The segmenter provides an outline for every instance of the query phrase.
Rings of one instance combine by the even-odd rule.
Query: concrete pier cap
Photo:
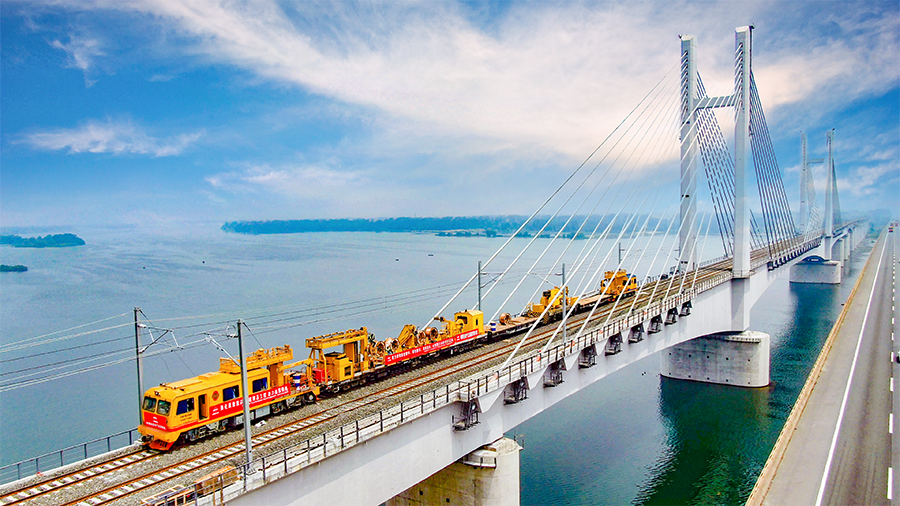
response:
[[[701,336],[671,347],[661,353],[661,374],[669,378],[753,388],[769,386],[770,336],[763,332],[748,330],[741,332],[723,332]]]

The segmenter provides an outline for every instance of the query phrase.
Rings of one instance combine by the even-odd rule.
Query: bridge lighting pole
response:
[[[833,234],[834,222],[833,195],[834,176],[833,165],[833,149],[834,129],[827,131],[827,147],[828,153],[826,167],[825,205],[824,240],[825,245],[823,258],[827,261],[832,259]]]
[[[805,133],[801,132],[801,158],[800,191],[799,225],[801,233],[805,235],[808,230],[809,211],[808,208],[808,180],[809,162],[807,148],[807,137]]]
[[[139,319],[140,307],[134,307],[134,324],[135,346],[135,350],[137,374],[137,386],[139,398],[138,407],[139,425],[143,424],[142,407],[144,391],[142,385],[143,381],[142,376],[142,359],[140,347],[140,328]]]
[[[480,312],[482,309],[482,283],[481,279],[482,271],[482,263],[480,260],[478,263],[477,289],[478,287],[478,303],[477,308]]]
[[[242,333],[241,329],[243,325],[242,319],[237,321],[237,334],[239,347],[239,351],[241,374],[242,390],[243,406],[244,426],[245,444],[247,464],[247,473],[251,471],[250,464],[252,461],[252,448],[251,425],[247,366],[246,357],[244,349]]]
[[[681,100],[682,114],[681,137],[681,205],[680,214],[682,224],[679,235],[679,248],[681,252],[691,252],[686,256],[679,263],[679,272],[686,272],[694,269],[695,259],[694,246],[697,239],[693,225],[696,212],[697,160],[697,97],[696,41],[692,35],[681,36],[682,67],[681,72]]]
[[[565,265],[563,262],[561,271],[562,281],[562,288],[561,288],[563,292],[562,297],[562,327],[562,342],[565,343],[567,342],[566,335],[566,309],[567,295],[565,273]]]

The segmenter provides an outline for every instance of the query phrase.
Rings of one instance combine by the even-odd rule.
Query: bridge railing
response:
[[[140,439],[140,435],[135,428],[92,440],[0,467],[0,484],[4,484],[30,476],[40,474],[62,466],[130,446]]]
[[[275,452],[267,454],[241,466],[240,471],[243,478],[243,491],[256,488],[283,476],[317,463],[334,454],[369,440],[413,420],[429,414],[447,405],[460,401],[460,382],[454,382],[443,387],[419,395],[418,399],[409,399],[352,422],[324,432]]]

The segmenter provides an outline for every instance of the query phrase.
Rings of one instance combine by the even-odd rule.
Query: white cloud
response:
[[[79,69],[83,72],[86,86],[90,87],[97,82],[89,78],[89,73],[93,68],[96,58],[104,56],[106,54],[102,49],[102,45],[99,39],[94,37],[78,35],[74,33],[70,34],[68,43],[64,43],[59,40],[54,40],[50,42],[51,46],[65,52],[67,57],[66,67]]]
[[[346,191],[364,188],[367,180],[358,172],[345,172],[321,166],[310,166],[288,167],[274,169],[268,165],[256,165],[237,171],[215,174],[204,178],[215,189],[236,192],[247,192],[262,191],[280,194],[290,197],[318,198],[328,195],[336,195]]]
[[[149,136],[143,129],[129,121],[119,121],[107,120],[103,122],[91,120],[76,128],[48,130],[26,134],[17,141],[28,145],[35,149],[48,150],[59,150],[68,149],[69,154],[82,153],[145,154],[157,157],[178,155],[203,135],[202,131],[162,139]]]
[[[192,0],[95,0],[78,6],[137,12],[141,24],[153,19],[165,34],[160,52],[242,69],[261,81],[293,86],[348,106],[372,130],[340,157],[341,163],[353,156],[364,161],[345,166],[389,166],[395,159],[406,163],[418,156],[444,157],[440,168],[452,173],[505,171],[508,181],[533,167],[574,167],[616,126],[665,73],[677,63],[679,33],[697,35],[700,71],[710,95],[728,94],[732,88],[733,28],[754,21],[754,71],[773,136],[808,128],[811,121],[842,110],[855,100],[882,94],[900,82],[900,63],[897,51],[900,23],[896,10],[866,3],[818,2],[692,2],[512,3],[501,16],[486,21],[464,4],[429,2],[356,4],[352,3]],[[263,169],[210,176],[207,181],[216,188],[304,194],[303,180],[311,180],[323,187],[354,184],[303,168]],[[404,167],[406,171],[435,172],[435,166]],[[385,175],[372,173],[372,180],[384,180]],[[476,158],[480,168],[470,168]]]
[[[756,38],[767,40],[765,52],[757,52],[756,73],[765,107],[771,116],[784,106],[807,102],[833,109],[851,99],[891,87],[900,77],[895,53],[883,49],[896,42],[897,16],[857,20],[853,13],[825,9],[810,25],[840,24],[844,39],[794,36],[797,27],[781,18],[809,16],[810,12],[785,8],[781,3],[723,3],[698,6],[683,3],[579,4],[516,4],[488,30],[469,19],[466,7],[443,3],[383,4],[293,4],[285,9],[273,1],[223,3],[216,0],[104,2],[99,5],[148,13],[175,27],[190,47],[185,51],[248,70],[263,78],[297,85],[318,94],[381,112],[380,123],[429,139],[466,138],[464,144],[487,153],[520,148],[577,158],[590,151],[677,60],[677,33],[697,33],[702,71],[712,95],[730,90],[733,27],[756,19]]]

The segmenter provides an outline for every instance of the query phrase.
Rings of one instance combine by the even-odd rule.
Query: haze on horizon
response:
[[[595,148],[678,59],[680,33],[697,37],[701,73],[711,96],[730,93],[735,26],[754,24],[754,71],[788,194],[797,205],[800,130],[809,133],[811,157],[824,157],[826,129],[836,128],[835,153],[842,210],[846,213],[886,207],[896,215],[900,198],[900,9],[897,2],[553,2],[245,2],[136,0],[48,1],[0,2],[0,226],[171,224],[187,220],[215,221],[412,216],[528,215]],[[824,185],[821,165],[815,176]]]

